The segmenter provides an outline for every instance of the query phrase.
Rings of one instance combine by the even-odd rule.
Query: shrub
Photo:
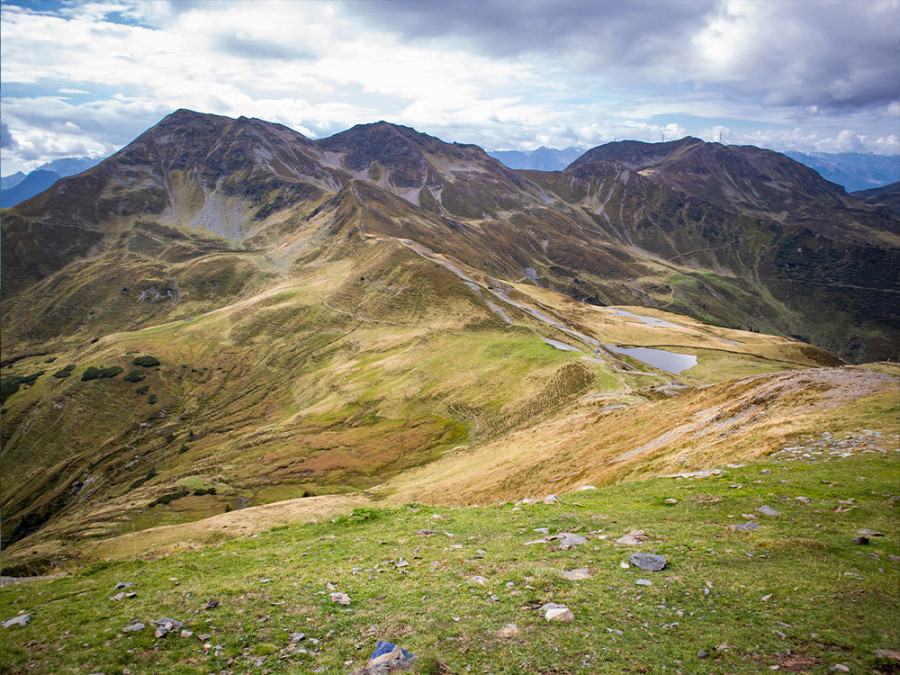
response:
[[[173,433],[169,433],[166,437],[165,441],[167,445],[168,444],[173,443],[171,442],[175,440],[175,434]]]
[[[123,371],[123,368],[119,366],[113,366],[97,368],[93,366],[89,366],[84,372],[81,379],[82,381],[86,381],[104,378],[109,378],[114,377]]]
[[[152,367],[160,365],[160,361],[154,357],[148,355],[144,355],[133,358],[132,365],[146,367]]]
[[[149,390],[149,386],[148,385],[144,385],[140,387],[139,387],[135,390],[137,395],[141,395],[145,394]]]
[[[194,490],[193,494],[198,496],[209,495],[216,495],[216,487],[211,487],[209,488],[199,488]]]
[[[10,396],[18,391],[21,383],[19,376],[7,376],[0,379],[0,401],[5,401]]]
[[[182,444],[178,450],[178,454],[183,454],[187,452],[189,448],[190,447],[186,444]]]
[[[52,374],[54,378],[62,379],[69,377],[75,368],[75,364],[70,364]]]
[[[143,380],[147,376],[143,373],[144,372],[136,369],[131,371],[124,377],[125,381],[130,382],[138,382]]]
[[[156,403],[158,399],[157,394],[153,393],[151,393],[148,398],[148,403],[152,405]]]

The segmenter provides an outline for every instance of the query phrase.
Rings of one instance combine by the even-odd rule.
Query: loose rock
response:
[[[570,533],[561,533],[555,537],[559,538],[559,550],[568,550],[574,548],[579,545],[585,544],[588,541],[586,537],[576,534]]]
[[[396,645],[386,641],[379,641],[366,666],[353,671],[352,675],[384,675],[412,668],[416,656]]]
[[[861,536],[852,540],[853,545],[868,545],[871,541],[867,538],[869,537]]]
[[[757,523],[753,521],[749,521],[742,524],[733,525],[728,528],[732,531],[740,531],[738,532],[754,531],[760,529],[761,526]]]
[[[122,629],[123,632],[136,632],[144,629],[147,626],[143,623],[138,621],[132,621],[124,626]]]
[[[30,622],[31,618],[31,614],[22,614],[7,620],[3,621],[2,626],[5,628],[15,626],[26,626]]]
[[[667,562],[664,556],[646,553],[634,553],[629,558],[629,562],[633,565],[645,571],[659,571],[666,567]]]
[[[642,530],[631,530],[629,533],[615,540],[615,543],[626,545],[635,545],[649,540],[649,536]]]
[[[771,507],[767,505],[763,505],[756,510],[764,515],[773,516],[777,516],[782,514]]]
[[[342,593],[336,593],[330,593],[330,600],[334,603],[346,606],[351,604],[351,600],[348,594]]]
[[[587,568],[579,568],[569,571],[563,571],[562,574],[565,578],[571,581],[575,581],[587,579],[591,578],[590,570]]]
[[[556,607],[546,610],[545,615],[545,619],[549,622],[570,622],[574,621],[574,614],[570,609],[564,606]]]
[[[647,586],[653,585],[652,584],[651,580],[642,579],[637,579],[635,582],[636,585]]]

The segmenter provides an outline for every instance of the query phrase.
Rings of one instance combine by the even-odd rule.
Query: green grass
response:
[[[437,660],[455,673],[617,673],[623,672],[756,673],[778,664],[786,672],[826,673],[839,662],[856,672],[891,671],[872,651],[897,648],[900,641],[898,587],[900,543],[896,510],[900,466],[894,453],[861,455],[826,461],[749,464],[716,478],[689,480],[655,479],[612,488],[562,495],[562,505],[498,505],[453,509],[411,505],[388,509],[361,509],[334,521],[285,527],[202,550],[184,550],[154,561],[101,562],[63,578],[6,586],[0,596],[0,617],[6,620],[22,610],[33,614],[29,626],[4,629],[0,665],[3,673],[120,671],[201,673],[250,670],[258,661],[270,673],[347,672],[364,663],[378,639],[389,639],[422,656]],[[120,632],[134,618],[147,624],[163,615],[182,620],[196,637],[154,638],[150,627],[138,633]],[[539,527],[582,533],[590,542],[573,550],[559,551],[551,544],[525,546]],[[632,550],[655,551],[667,557],[669,567],[658,573],[619,568]],[[547,602],[565,603],[575,614],[574,624],[548,624],[534,606]],[[782,516],[757,516],[762,529],[744,534],[727,529],[765,503],[777,508]],[[634,528],[646,530],[652,540],[637,547],[619,546],[612,540]],[[137,598],[110,602],[118,581],[134,581]],[[861,527],[886,533],[865,547],[851,543]],[[593,578],[575,583],[564,579],[560,571],[588,566]],[[348,608],[330,602],[328,583],[353,599]],[[515,622],[519,634],[503,638],[498,631]],[[289,635],[297,631],[308,635],[291,650]],[[467,581],[475,574],[488,578],[484,586]],[[202,610],[211,597],[221,602],[215,610]],[[196,636],[209,632],[208,650]],[[652,580],[652,586],[636,586],[638,577]],[[417,535],[426,528],[438,534]]]

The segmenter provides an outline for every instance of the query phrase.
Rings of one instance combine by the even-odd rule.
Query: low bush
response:
[[[151,393],[148,398],[148,403],[152,405],[156,403],[158,399],[157,394],[153,393]]]
[[[124,377],[125,381],[130,382],[138,382],[144,380],[146,376],[144,372],[136,369],[131,371]]]
[[[61,379],[69,377],[76,366],[75,364],[70,364],[52,374],[53,377],[56,378]]]
[[[0,403],[4,402],[7,398],[18,391],[19,387],[23,384],[31,385],[35,382],[37,378],[44,374],[43,370],[26,376],[21,376],[11,375],[3,377],[0,381]]]
[[[160,365],[160,361],[154,357],[149,355],[144,355],[133,358],[132,365],[146,367],[152,367]]]
[[[145,394],[149,390],[149,386],[148,385],[144,385],[140,387],[139,387],[135,390],[137,395],[141,395]]]

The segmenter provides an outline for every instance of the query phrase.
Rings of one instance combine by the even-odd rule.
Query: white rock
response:
[[[338,604],[346,606],[351,604],[351,601],[349,595],[342,593],[331,593],[329,597],[332,602]]]
[[[572,611],[566,607],[558,607],[546,611],[545,618],[548,622],[570,622],[574,621],[574,615]]]
[[[584,485],[577,490],[580,491],[595,490],[599,488],[592,485]]]

